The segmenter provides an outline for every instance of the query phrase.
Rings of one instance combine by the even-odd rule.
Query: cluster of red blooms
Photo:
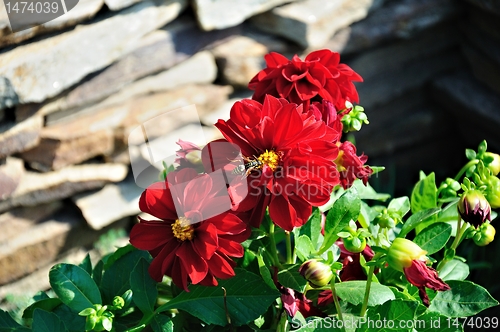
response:
[[[164,182],[156,183],[145,190],[140,199],[140,209],[159,219],[150,221],[142,220],[131,230],[130,241],[137,248],[149,251],[154,258],[149,270],[152,277],[159,282],[164,275],[170,276],[176,285],[188,291],[188,284],[217,285],[217,278],[228,278],[234,275],[234,258],[243,256],[241,244],[249,235],[250,226],[259,227],[267,208],[273,223],[287,231],[304,224],[308,219],[314,206],[320,206],[327,202],[333,189],[338,185],[348,188],[357,177],[366,182],[373,171],[365,164],[367,156],[357,156],[354,145],[340,141],[342,133],[341,116],[351,111],[345,107],[359,101],[353,81],[362,81],[361,77],[345,64],[339,64],[340,54],[326,50],[309,53],[303,62],[297,55],[291,61],[276,52],[266,55],[267,66],[250,81],[249,88],[255,90],[253,98],[234,103],[228,121],[219,120],[215,125],[226,139],[208,143],[201,152],[205,174],[198,174],[185,156],[198,148],[188,142],[181,141],[177,162],[181,167],[169,174]],[[245,167],[243,176],[236,171],[234,160],[239,156]],[[225,182],[213,175],[219,170],[225,171]],[[213,211],[226,211],[217,214]]]

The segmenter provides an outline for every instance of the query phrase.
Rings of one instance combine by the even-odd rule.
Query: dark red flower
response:
[[[358,103],[360,98],[352,81],[362,81],[361,77],[348,66],[340,63],[340,54],[325,49],[312,52],[303,61],[296,55],[290,60],[280,54],[272,52],[265,56],[267,67],[258,73],[249,83],[249,88],[255,91],[253,99],[263,103],[266,94],[287,99],[291,102],[299,104],[305,102],[306,108],[313,99],[321,100],[325,99],[333,103],[336,109],[340,111],[346,108],[346,101]]]
[[[341,135],[342,131],[342,124],[341,119],[344,113],[338,114],[335,108],[331,102],[327,100],[323,100],[322,102],[314,102],[310,104],[310,109],[318,120],[320,119],[325,122],[327,126],[331,127]],[[340,140],[340,137],[337,139]]]
[[[289,288],[284,287],[279,284],[278,288],[281,294],[281,299],[285,310],[290,317],[294,317],[298,310],[303,316],[305,318],[312,316],[323,317],[327,317],[323,312],[313,305],[312,301],[306,298],[304,294]]]
[[[368,166],[364,165],[368,158],[366,155],[356,156],[356,147],[349,140],[339,144],[339,154],[335,161],[335,162],[340,173],[340,178],[343,188],[346,189],[350,187],[356,179],[361,179],[366,186],[369,178],[374,171]]]
[[[243,249],[240,243],[247,239],[249,234],[245,223],[233,213],[228,212],[231,208],[231,203],[226,190],[226,184],[223,178],[206,174],[199,176],[195,170],[187,168],[179,171],[168,173],[166,182],[157,182],[146,189],[141,196],[139,204],[141,210],[161,220],[142,220],[131,229],[130,243],[140,249],[149,251],[154,258],[149,268],[149,273],[154,280],[161,281],[164,275],[170,276],[177,286],[188,291],[188,282],[210,286],[218,285],[216,278],[226,279],[234,276],[234,263],[230,257],[243,257]]]
[[[438,277],[437,271],[432,268],[427,266],[425,261],[419,259],[415,259],[409,267],[402,269],[408,281],[419,289],[419,295],[424,305],[428,307],[429,305],[429,298],[426,292],[425,288],[429,288],[438,291],[445,291],[450,289],[449,285],[447,284]]]
[[[258,228],[268,205],[271,219],[280,227],[289,231],[304,224],[308,220],[313,206],[320,206],[327,202],[335,185],[339,184],[339,176],[333,161],[337,156],[338,150],[334,140],[340,135],[335,130],[316,118],[312,112],[303,112],[302,105],[298,106],[285,100],[267,96],[263,104],[253,100],[246,99],[234,104],[228,121],[219,120],[215,125],[227,140],[239,147],[247,167],[245,171],[237,175],[239,179],[246,177],[249,193],[240,205],[240,210],[251,209],[251,225]],[[206,161],[202,152],[202,158],[207,171],[229,166],[234,152],[228,152],[226,159],[221,152],[212,152],[216,157]],[[213,149],[210,143],[206,149]]]

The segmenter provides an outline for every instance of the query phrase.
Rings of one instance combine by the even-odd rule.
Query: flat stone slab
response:
[[[120,164],[89,164],[85,165],[70,166],[58,171],[47,173],[42,173],[26,172],[21,181],[15,190],[6,200],[0,201],[0,211],[4,211],[17,206],[33,206],[44,203],[62,199],[83,191],[99,188],[110,182],[118,182],[124,179],[128,171],[127,166]]]
[[[156,0],[143,2],[127,9],[114,16],[91,25],[79,26],[73,30],[41,41],[21,46],[0,55],[0,76],[5,76],[10,80],[19,98],[19,103],[41,102],[48,98],[53,97],[78,82],[87,75],[107,66],[134,49],[143,36],[173,20],[186,7],[186,0]]]
[[[8,197],[15,191],[19,184],[25,172],[24,166],[24,162],[19,159],[10,157],[6,159],[4,164],[0,163],[0,200],[6,199]]]
[[[9,122],[0,124],[0,159],[13,154],[24,151],[37,145],[40,140],[40,134],[43,124],[43,117],[39,116],[34,116],[18,123],[13,123]]]
[[[238,25],[250,17],[259,13],[261,13],[283,4],[295,1],[297,0],[240,0],[236,1],[232,0],[193,0],[192,4],[196,17],[201,28],[207,31],[215,29],[222,29]]]
[[[353,23],[366,17],[369,11],[382,4],[384,0],[360,0],[356,1],[346,0],[333,1],[315,0],[306,0],[275,8],[265,13],[256,16],[251,19],[255,26],[269,33],[279,35],[297,43],[304,47],[316,48],[321,47],[339,30],[348,26]]]

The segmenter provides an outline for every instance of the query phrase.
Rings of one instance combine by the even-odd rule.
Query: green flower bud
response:
[[[491,173],[495,176],[499,174],[500,170],[500,155],[494,153],[488,152],[487,151],[484,155],[487,157],[492,159],[492,160],[489,164],[488,162],[487,168],[490,169]]]
[[[326,285],[330,283],[330,282],[333,277],[333,273],[329,265],[326,264],[314,259],[312,259],[305,262],[300,266],[299,271],[300,274],[313,285],[321,287]]]
[[[125,301],[122,297],[118,296],[115,296],[113,299],[112,304],[114,308],[118,310],[123,308],[125,305]]]
[[[85,327],[85,329],[86,331],[90,331],[94,330],[95,327],[98,320],[98,317],[94,314],[86,316]]]
[[[491,207],[486,198],[480,191],[473,189],[463,193],[457,205],[458,211],[462,219],[466,222],[468,222],[476,228],[485,222],[491,220]]]
[[[399,223],[403,220],[402,219],[401,216],[398,211],[390,209],[384,209],[376,218],[375,216],[374,222],[377,224],[382,228],[386,228],[390,229],[394,227]]]
[[[342,238],[342,241],[346,250],[353,253],[359,253],[363,251],[365,249],[366,245],[366,239],[363,237],[356,237],[350,236],[352,237]]]
[[[363,124],[369,124],[368,118],[364,112],[364,107],[357,105],[353,107],[351,103],[351,105],[345,105],[347,106],[351,106],[346,108],[352,108],[350,112],[347,113],[342,116],[341,121],[343,125],[343,131],[346,133],[352,131],[359,131]]]
[[[475,234],[473,238],[474,241],[476,245],[481,246],[485,246],[492,242],[494,238],[496,231],[494,227],[489,223],[485,223],[480,227],[480,231]]]
[[[414,260],[420,260],[425,261],[427,260],[426,256],[427,252],[411,241],[403,238],[396,238],[393,242],[389,249],[387,253],[387,260],[390,266],[395,269],[402,272],[403,268],[407,268],[411,266]]]
[[[486,196],[486,197],[492,209],[500,208],[500,179],[495,176],[490,176],[487,183],[487,188],[485,192]]]

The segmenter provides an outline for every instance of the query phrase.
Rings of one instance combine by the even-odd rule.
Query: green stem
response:
[[[455,251],[459,244],[461,243],[462,237],[464,233],[467,228],[467,223],[464,222],[463,226],[462,224],[462,220],[460,216],[458,216],[457,227],[456,235],[454,240],[450,248]],[[441,261],[436,268],[438,272],[451,260],[445,257]]]
[[[286,236],[286,248],[287,258],[286,263],[289,264],[293,264],[293,258],[291,242],[291,235],[289,231],[287,231],[285,232]]]
[[[275,227],[273,222],[270,223],[270,224],[268,236],[270,241],[271,249],[271,257],[273,258],[273,262],[275,266],[279,268],[281,271],[282,267],[282,266],[279,260],[277,248],[275,239],[274,232]]]
[[[332,290],[332,295],[335,306],[338,316],[338,317],[343,323],[343,318],[341,309],[340,304],[338,298],[336,294],[335,285],[335,278],[333,278],[330,284],[331,292]],[[341,327],[341,331],[343,331],[345,332],[344,324],[342,324]]]
[[[360,314],[361,317],[364,317],[365,314],[367,309],[369,297],[371,286],[372,278],[374,273],[375,267],[376,266],[370,266],[367,277],[367,280],[366,285],[364,298]]]
[[[474,160],[470,160],[467,164],[463,166],[454,179],[455,181],[459,181],[459,180],[462,176],[470,167],[479,163],[479,160],[477,159],[472,159]]]

